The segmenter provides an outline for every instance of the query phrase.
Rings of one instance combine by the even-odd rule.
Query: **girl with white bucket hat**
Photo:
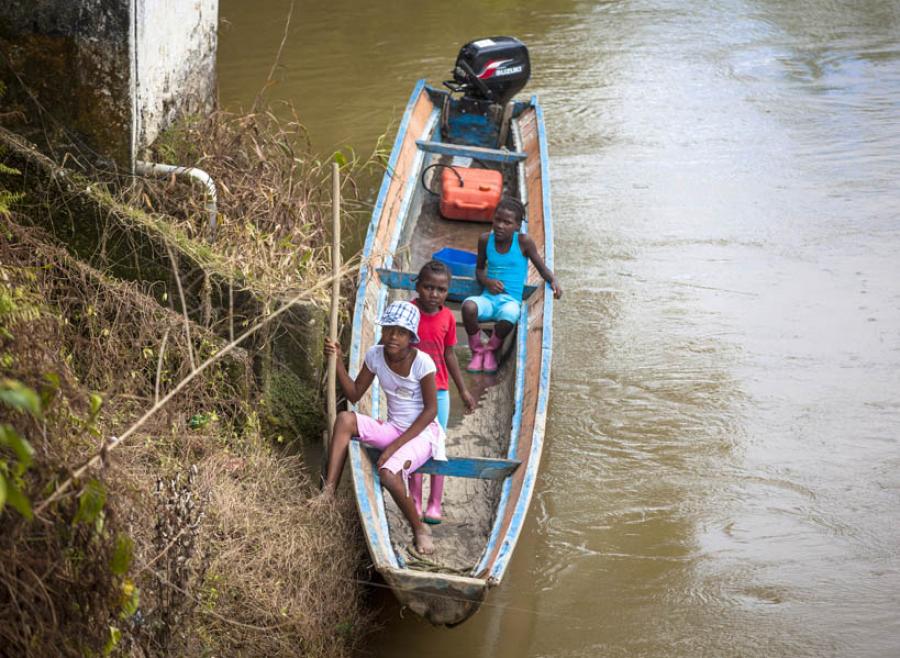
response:
[[[333,496],[343,470],[351,437],[358,437],[361,442],[383,450],[376,465],[382,484],[390,493],[412,528],[416,549],[423,554],[432,553],[434,549],[428,526],[419,518],[412,498],[408,495],[406,485],[409,475],[430,459],[446,460],[444,431],[437,422],[436,367],[431,357],[414,346],[418,343],[419,309],[408,301],[394,301],[386,308],[378,324],[383,328],[381,341],[366,352],[363,366],[354,381],[344,366],[340,344],[326,338],[325,353],[336,356],[338,381],[347,399],[353,404],[361,399],[376,376],[387,401],[387,421],[381,421],[357,412],[345,411],[337,415],[329,448],[327,471],[323,492],[324,497]]]

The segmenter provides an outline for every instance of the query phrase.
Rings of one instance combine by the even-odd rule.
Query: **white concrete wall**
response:
[[[218,0],[131,0],[134,20],[132,29],[133,121],[133,153],[136,157],[180,114],[205,112],[212,109],[215,99],[215,66],[217,42]]]

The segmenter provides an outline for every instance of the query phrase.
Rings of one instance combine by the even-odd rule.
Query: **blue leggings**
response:
[[[442,428],[446,431],[449,417],[450,407],[450,401],[449,390],[437,390],[437,419]]]
[[[428,508],[424,515],[427,523],[440,523],[441,517],[441,504],[443,489],[444,476],[432,474]],[[437,390],[437,419],[442,428],[446,430],[450,407],[449,390]],[[422,506],[423,474],[413,472],[409,482],[409,492],[414,501],[418,512],[422,512]]]

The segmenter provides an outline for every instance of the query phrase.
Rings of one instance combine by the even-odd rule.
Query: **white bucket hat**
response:
[[[385,309],[380,320],[375,323],[381,326],[398,326],[408,330],[413,334],[411,343],[418,343],[419,339],[417,331],[420,319],[420,310],[413,304],[406,301],[394,301]]]

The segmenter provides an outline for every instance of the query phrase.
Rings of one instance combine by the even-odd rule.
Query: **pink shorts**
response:
[[[390,457],[383,467],[396,474],[402,471],[405,478],[415,471],[432,457],[432,438],[435,432],[441,432],[437,421],[433,421],[423,432],[405,444]],[[404,432],[389,422],[377,420],[364,414],[356,413],[357,427],[360,441],[382,450],[386,448]],[[403,468],[407,461],[411,462],[409,468]]]

